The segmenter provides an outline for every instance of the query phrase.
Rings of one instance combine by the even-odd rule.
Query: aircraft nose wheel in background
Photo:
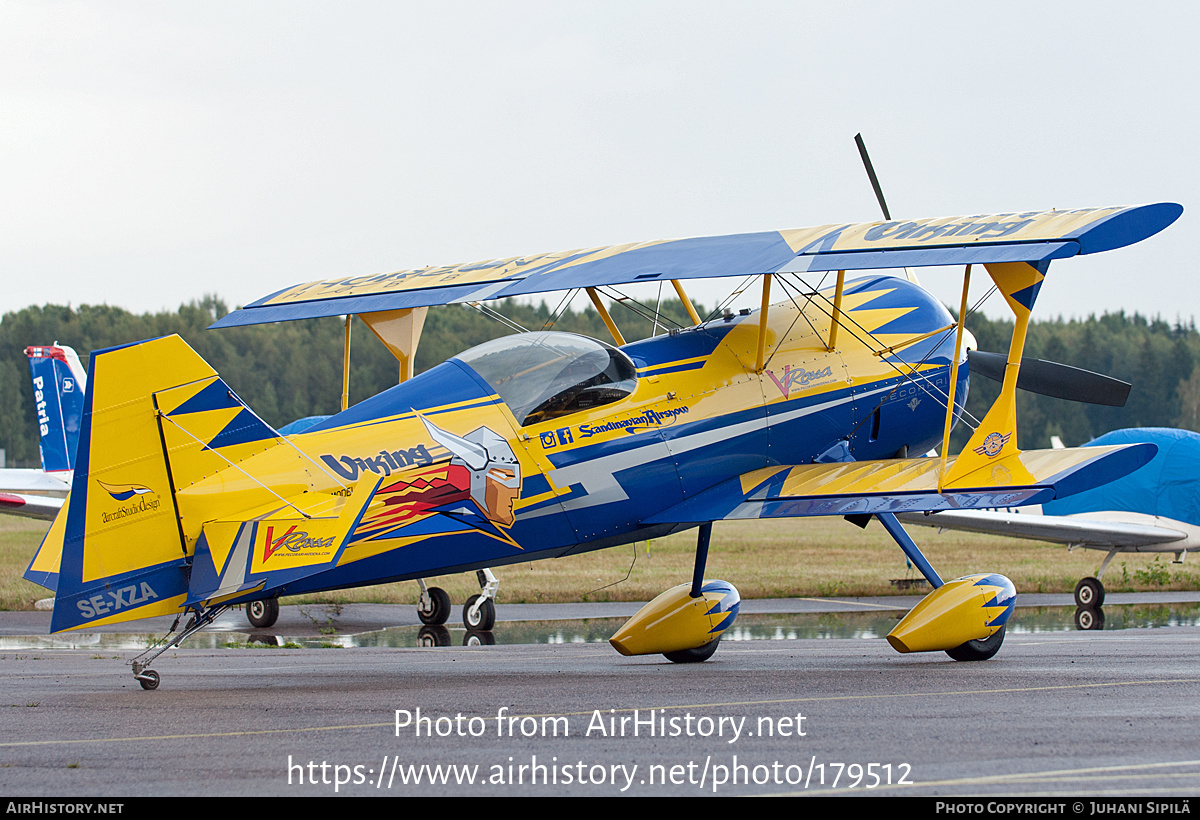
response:
[[[246,615],[250,624],[257,628],[268,628],[274,625],[279,617],[280,607],[277,598],[272,598],[250,602],[246,606]]]
[[[490,646],[495,645],[496,640],[494,634],[490,631],[484,631],[468,630],[464,636],[462,645],[465,647],[480,646]]]
[[[1085,577],[1079,581],[1074,590],[1074,598],[1078,607],[1093,609],[1097,609],[1103,605],[1105,597],[1105,590],[1101,581],[1095,577]]]
[[[468,630],[484,632],[492,630],[495,622],[496,612],[494,604],[490,598],[484,598],[480,595],[472,595],[465,603],[463,609],[463,622]]]

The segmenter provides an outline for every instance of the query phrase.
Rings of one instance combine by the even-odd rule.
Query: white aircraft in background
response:
[[[76,447],[79,434],[88,376],[73,348],[56,345],[31,346],[24,349],[29,361],[33,385],[35,408],[39,429],[39,446],[42,469],[0,469],[0,513],[49,520],[56,516],[71,485]]]
[[[1200,433],[1169,428],[1134,428],[1114,431],[1098,437],[1084,446],[1136,443],[1156,443],[1159,452],[1147,465],[1109,484],[1037,506],[1024,507],[1017,510],[960,510],[931,513],[907,513],[897,516],[906,523],[937,528],[1017,537],[1067,545],[1069,550],[1083,548],[1108,552],[1095,576],[1080,579],[1075,589],[1075,602],[1080,608],[1097,609],[1104,603],[1103,574],[1118,553],[1174,553],[1174,562],[1181,563],[1189,550],[1200,549]]]

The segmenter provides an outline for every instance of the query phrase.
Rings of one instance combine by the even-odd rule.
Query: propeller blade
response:
[[[862,160],[885,219],[891,221],[890,213],[885,201],[882,189],[866,149],[865,143],[860,133],[855,135],[855,141]]]
[[[889,209],[884,198],[881,186],[868,154],[863,138],[860,133],[855,135],[855,140],[859,153],[885,219],[888,221],[892,220]],[[917,277],[910,268],[905,267],[904,271],[907,279],[915,284],[919,284]]]
[[[1019,389],[1056,398],[1086,403],[1118,407],[1124,407],[1131,388],[1129,383],[1104,375],[1059,363],[1023,357],[1017,383]],[[1007,358],[1004,354],[969,349],[968,358],[971,375],[980,375],[996,381],[1003,381]]]

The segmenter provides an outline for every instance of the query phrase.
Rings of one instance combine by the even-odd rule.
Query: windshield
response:
[[[628,356],[618,349],[587,337],[562,332],[533,332],[504,337],[484,343],[461,354],[457,358],[472,368],[497,391],[522,426],[531,425],[620,400],[636,388],[636,367]]]

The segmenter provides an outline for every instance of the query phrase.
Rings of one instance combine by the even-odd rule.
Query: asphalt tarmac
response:
[[[154,662],[163,679],[157,691],[142,691],[127,667],[145,633],[113,631],[45,644],[49,613],[0,613],[0,788],[5,795],[44,798],[74,796],[444,795],[448,796],[807,795],[1091,797],[1137,799],[1200,794],[1200,630],[1189,617],[1150,619],[1161,626],[1089,631],[1046,628],[1035,614],[1069,602],[1069,596],[1025,596],[998,656],[984,663],[959,663],[941,653],[899,655],[869,625],[846,637],[808,637],[805,628],[785,627],[792,616],[822,621],[865,611],[892,620],[918,598],[745,601],[742,615],[776,624],[730,639],[704,664],[674,665],[659,657],[623,658],[597,638],[560,638],[631,614],[637,605],[500,605],[496,645],[461,646],[464,630],[451,628],[451,646],[398,648],[388,641],[343,642],[351,634],[417,633],[411,607],[285,608],[267,638],[280,646],[251,643],[240,612]],[[1108,622],[1135,622],[1132,613],[1174,602],[1185,609],[1200,602],[1196,594],[1110,595]],[[504,643],[504,634],[542,635],[535,642]],[[529,625],[549,622],[548,634]],[[584,624],[574,633],[559,624]]]

